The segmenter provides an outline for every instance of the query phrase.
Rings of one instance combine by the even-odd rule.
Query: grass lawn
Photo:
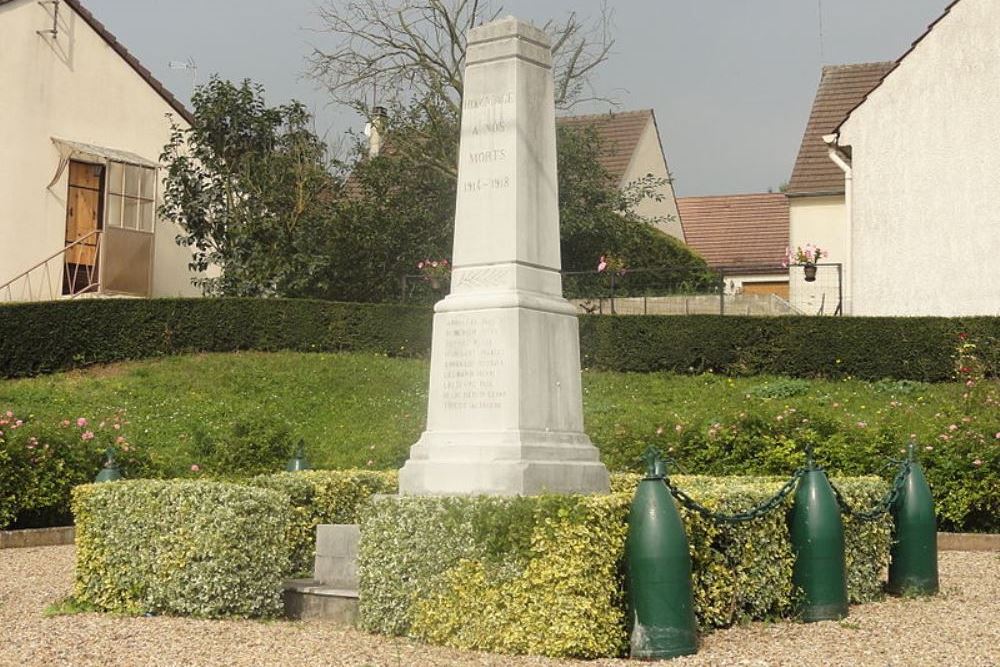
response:
[[[119,364],[29,379],[0,381],[0,409],[52,422],[80,417],[100,419],[124,407],[128,419],[127,434],[132,443],[151,452],[157,465],[167,474],[181,474],[196,461],[191,439],[199,429],[210,437],[228,431],[236,420],[260,417],[288,422],[294,437],[306,439],[309,461],[316,467],[398,468],[425,426],[427,362],[359,354],[250,353],[204,354]],[[709,375],[627,374],[587,371],[583,374],[586,429],[612,469],[628,468],[648,443],[689,452],[700,443],[709,446],[718,433],[756,419],[780,435],[794,422],[798,439],[822,439],[833,437],[882,442],[881,448],[894,447],[914,432],[922,444],[935,442],[968,415],[961,385],[902,382],[808,381],[769,377],[731,378]],[[971,419],[992,422],[985,430],[1000,431],[1000,415],[987,412]]]

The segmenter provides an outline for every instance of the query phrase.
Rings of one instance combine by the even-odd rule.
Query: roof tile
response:
[[[787,190],[788,194],[805,194],[825,192],[844,192],[844,173],[828,156],[828,151],[822,136],[832,133],[851,111],[882,79],[895,66],[892,61],[823,67],[821,79]]]
[[[582,128],[593,128],[601,143],[601,153],[599,160],[602,166],[618,184],[622,183],[639,142],[647,126],[653,119],[653,111],[649,109],[635,111],[562,117],[557,118],[557,124],[563,127]]]
[[[710,267],[780,271],[784,270],[781,265],[789,242],[789,207],[787,197],[781,193],[764,193],[719,196],[683,197],[676,199],[687,244],[704,257]]]

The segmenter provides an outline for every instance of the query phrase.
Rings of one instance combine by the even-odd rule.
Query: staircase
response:
[[[100,265],[103,246],[101,230],[95,230],[83,236],[6,282],[0,285],[0,302],[24,302],[53,300],[63,298],[75,298],[85,295],[95,295],[100,292]]]

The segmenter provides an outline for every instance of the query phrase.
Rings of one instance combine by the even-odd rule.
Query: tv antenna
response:
[[[198,68],[193,58],[189,57],[186,61],[170,61],[168,64],[169,68],[173,70],[186,70],[192,73],[192,93],[197,86]]]

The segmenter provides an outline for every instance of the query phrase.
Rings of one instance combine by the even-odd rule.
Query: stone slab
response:
[[[317,525],[317,542],[313,576],[315,580],[326,586],[338,589],[357,590],[358,586],[357,561],[358,545],[360,538],[360,527],[355,524],[334,525],[330,524]]]
[[[956,533],[939,532],[937,538],[938,551],[989,551],[1000,552],[1000,534]]]
[[[321,524],[316,526],[316,555],[333,556],[343,555],[356,556],[360,537],[360,527],[356,524]]]
[[[71,526],[46,528],[0,531],[0,549],[69,545],[75,543],[75,527]]]
[[[356,625],[359,613],[358,591],[338,589],[323,585],[314,580],[292,580],[284,583],[283,598],[286,616],[293,619],[304,620],[327,620],[346,625]]]

